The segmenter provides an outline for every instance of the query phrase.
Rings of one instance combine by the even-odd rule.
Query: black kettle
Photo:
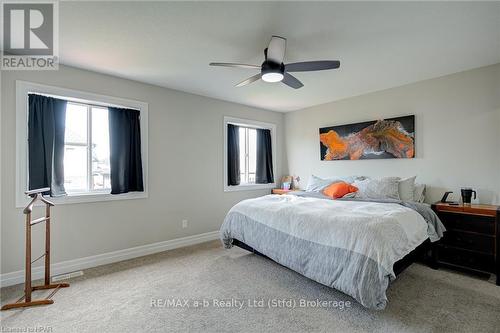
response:
[[[472,194],[474,194],[474,199],[476,199],[476,191],[471,188],[462,188],[461,191],[462,200],[463,204],[471,204]]]

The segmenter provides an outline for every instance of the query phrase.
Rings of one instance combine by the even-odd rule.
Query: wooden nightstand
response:
[[[444,266],[481,274],[496,273],[496,284],[500,286],[500,206],[488,205],[451,205],[443,203],[437,203],[431,206],[439,217],[447,229],[443,238],[435,245],[437,264],[440,266]]]
[[[301,190],[292,190],[276,189],[272,189],[272,194],[279,194],[277,195],[287,194],[291,192],[297,192]]]

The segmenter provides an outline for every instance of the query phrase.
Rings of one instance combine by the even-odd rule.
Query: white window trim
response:
[[[29,198],[23,193],[28,189],[28,94],[33,93],[58,97],[71,101],[83,103],[89,103],[106,107],[113,106],[136,109],[140,111],[141,140],[141,145],[144,192],[131,192],[122,194],[112,195],[109,193],[98,193],[94,192],[74,194],[66,195],[68,196],[49,198],[56,204],[69,204],[119,200],[148,198],[148,103],[69,89],[24,81],[16,80],[16,191],[15,195],[17,208],[23,207],[29,202]]]
[[[268,189],[276,187],[276,138],[276,124],[257,121],[253,120],[224,116],[223,127],[223,154],[224,158],[223,171],[223,186],[224,192]],[[272,154],[273,164],[273,173],[275,182],[267,184],[243,184],[232,186],[227,185],[227,177],[228,173],[227,166],[228,159],[227,158],[227,124],[233,124],[245,127],[251,127],[263,129],[269,129],[271,132]]]

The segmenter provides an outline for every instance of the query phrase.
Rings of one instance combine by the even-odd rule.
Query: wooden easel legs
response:
[[[55,284],[43,285],[31,287],[31,291],[53,289],[55,290],[52,293],[48,295],[46,299],[35,300],[31,300],[31,292],[30,293],[30,300],[26,299],[24,302],[20,302],[27,297],[21,297],[17,302],[4,305],[1,309],[2,311],[17,308],[28,307],[33,306],[53,304],[55,302],[50,298],[61,288],[69,287],[69,283],[58,283],[60,284]]]
[[[56,289],[60,288],[69,287],[69,283],[61,283],[57,284],[53,284],[37,286],[32,287],[32,291],[39,290],[53,289],[56,288]]]
[[[54,302],[53,300],[49,300],[45,299],[43,300],[39,300],[28,302],[23,302],[7,304],[2,307],[1,310],[7,310],[17,308],[35,306],[40,305],[44,305],[53,304]]]
[[[53,304],[52,296],[61,288],[69,287],[69,283],[64,283],[50,284],[50,209],[51,203],[46,200],[46,213],[44,218],[37,219],[33,221],[31,219],[31,206],[41,194],[37,194],[30,205],[25,209],[26,219],[26,240],[25,283],[24,295],[17,302],[4,305],[1,309],[2,311],[17,308]],[[45,221],[45,252],[35,260],[31,260],[31,226]],[[35,262],[44,257],[45,259],[45,267],[44,284],[39,286],[32,286],[31,265]],[[48,289],[55,289],[44,299],[36,300],[32,300],[32,292],[38,290],[46,290]],[[42,189],[37,192],[41,193],[49,189]]]

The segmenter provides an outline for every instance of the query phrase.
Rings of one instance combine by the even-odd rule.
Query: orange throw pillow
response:
[[[350,184],[343,182],[338,182],[330,185],[323,190],[322,193],[326,195],[335,199],[341,198],[347,194],[352,193],[358,191],[358,188]]]

